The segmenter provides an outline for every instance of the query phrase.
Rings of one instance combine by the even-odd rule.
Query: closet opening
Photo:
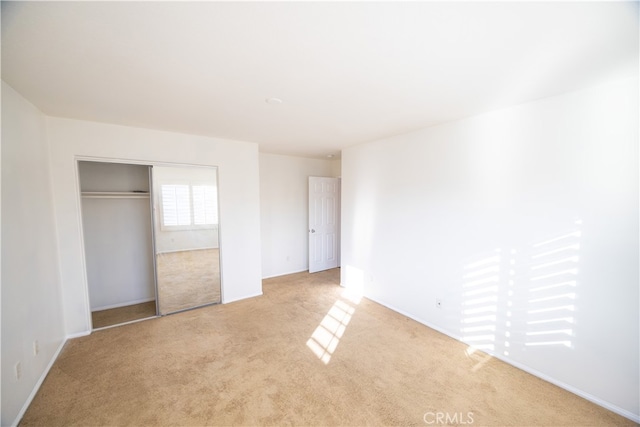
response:
[[[93,330],[157,316],[157,304],[153,255],[153,246],[150,166],[131,164],[79,161],[78,166],[82,205],[82,217],[87,275]]]

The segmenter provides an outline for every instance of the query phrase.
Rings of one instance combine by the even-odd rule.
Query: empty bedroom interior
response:
[[[84,351],[130,388],[119,414],[116,401],[112,418],[77,418],[107,424],[295,424],[575,424],[640,423],[639,126],[639,11],[637,2],[237,2],[2,2],[1,291],[1,425],[43,423],[88,398],[78,379],[102,374],[85,366],[72,369],[72,359]],[[218,304],[95,332],[87,248],[86,206],[78,167],[86,162],[135,165],[143,179],[154,166],[215,169],[217,206],[215,250]],[[309,177],[340,177],[340,268],[317,273],[309,271]],[[136,398],[154,399],[168,407],[202,404],[202,412],[147,419]],[[211,373],[192,385],[210,391],[183,404],[162,394],[161,387],[188,388],[186,376]],[[108,355],[130,360],[156,348],[174,352],[141,368],[108,365]],[[235,371],[263,380],[224,390],[213,384],[215,377],[229,387]],[[155,363],[161,371],[147,397],[135,392]],[[331,346],[321,346],[320,326],[338,318]],[[487,398],[465,401],[472,391],[449,389],[448,384],[472,384]],[[164,328],[183,340],[171,348],[158,333]],[[518,406],[545,407],[552,409],[508,417]],[[154,304],[154,285],[147,283],[147,294],[129,299]],[[132,196],[149,206],[150,185]],[[428,364],[444,358],[457,365],[441,370]],[[303,395],[299,407],[277,397]],[[511,394],[519,397],[504,406],[490,406]],[[45,398],[70,405],[47,408]],[[523,390],[516,384],[535,384],[542,388]],[[370,403],[388,397],[377,410]],[[366,390],[378,393],[370,402]]]

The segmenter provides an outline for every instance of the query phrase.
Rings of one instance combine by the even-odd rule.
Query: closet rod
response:
[[[150,197],[148,192],[82,192],[81,194],[83,198],[148,198]]]

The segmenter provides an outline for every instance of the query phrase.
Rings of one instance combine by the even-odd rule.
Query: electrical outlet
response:
[[[36,356],[38,355],[40,350],[39,345],[39,344],[38,340],[34,340],[33,345],[33,350],[34,356]]]
[[[15,366],[15,374],[16,380],[20,380],[22,376],[22,369],[21,362],[17,362]]]
[[[442,300],[440,299],[436,299],[436,304],[435,302],[436,308],[442,309]]]

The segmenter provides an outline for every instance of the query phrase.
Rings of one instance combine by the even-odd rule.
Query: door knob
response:
[[[310,230],[311,233],[315,233],[315,230],[313,229]]]

